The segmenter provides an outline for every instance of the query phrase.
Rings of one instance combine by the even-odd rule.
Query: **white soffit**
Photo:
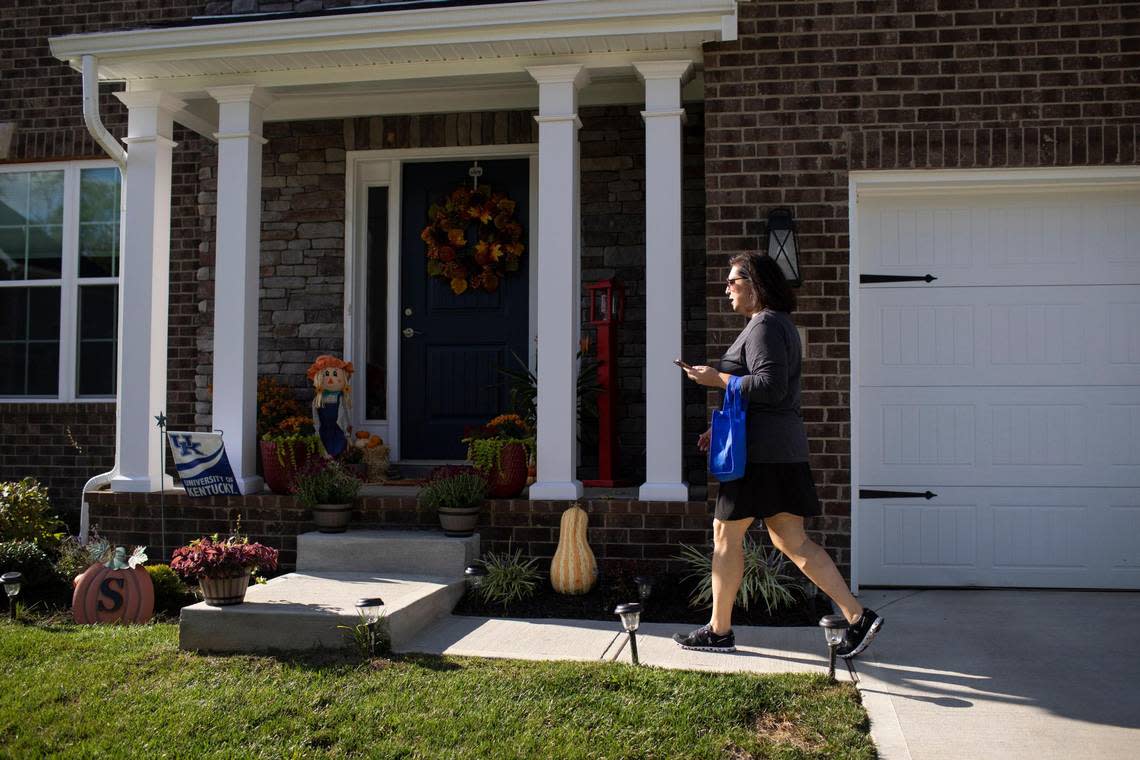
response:
[[[526,67],[565,60],[607,67],[624,66],[636,60],[685,57],[700,62],[702,43],[736,39],[736,0],[543,0],[534,2],[438,8],[240,22],[66,36],[50,39],[52,54],[78,69],[83,55],[96,56],[101,80],[125,81],[131,90],[200,91],[207,87],[236,83],[276,87],[448,76],[487,75],[524,72]]]

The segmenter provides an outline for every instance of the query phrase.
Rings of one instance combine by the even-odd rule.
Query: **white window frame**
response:
[[[119,277],[82,278],[78,277],[79,261],[79,193],[81,169],[119,168],[111,160],[93,160],[0,165],[0,173],[18,173],[64,171],[64,190],[61,277],[56,279],[0,281],[0,288],[58,287],[60,291],[60,347],[58,389],[57,395],[0,396],[0,403],[10,404],[55,403],[104,403],[117,399],[115,394],[78,397],[77,359],[78,349],[78,298],[80,285],[115,285],[118,293],[122,264],[122,234],[124,218],[123,197],[124,178],[120,172],[119,247]],[[116,364],[121,341],[121,323],[117,307],[116,320]],[[118,383],[118,369],[116,365],[116,388]]]

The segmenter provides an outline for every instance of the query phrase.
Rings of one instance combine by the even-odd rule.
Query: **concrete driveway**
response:
[[[887,621],[879,637],[857,662],[864,702],[872,721],[872,736],[885,760],[1060,758],[1140,758],[1140,593],[1003,590],[949,591],[864,591],[859,600],[882,613]]]

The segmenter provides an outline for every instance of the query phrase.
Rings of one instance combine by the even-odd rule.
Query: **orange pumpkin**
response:
[[[153,584],[146,569],[140,566],[132,569],[112,569],[101,563],[95,563],[76,578],[73,596],[73,616],[76,622],[82,624],[107,623],[145,623],[154,615],[154,593]]]

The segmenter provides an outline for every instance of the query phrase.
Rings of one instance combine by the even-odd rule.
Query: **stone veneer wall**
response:
[[[815,473],[826,516],[816,520],[817,534],[842,565],[849,564],[850,521],[849,297],[848,172],[852,170],[1041,167],[1140,163],[1140,2],[1058,3],[1054,0],[967,0],[780,2],[766,0],[739,4],[739,40],[705,46],[709,353],[724,349],[737,333],[741,323],[715,295],[722,291],[728,254],[760,246],[765,214],[775,206],[789,206],[798,220],[804,280],[796,322],[807,332],[803,401]]]

